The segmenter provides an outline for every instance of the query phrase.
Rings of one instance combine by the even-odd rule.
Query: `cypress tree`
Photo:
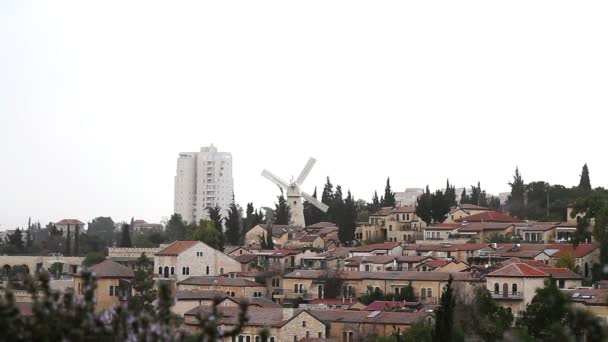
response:
[[[588,167],[586,163],[585,163],[582,169],[582,173],[580,177],[580,181],[578,187],[580,189],[584,191],[589,191],[593,188],[591,188],[589,173]]]
[[[285,198],[282,193],[278,198],[278,203],[275,203],[275,209],[274,214],[275,212],[274,223],[282,225],[286,225],[290,224],[291,220],[291,214],[290,209]]]
[[[416,203],[416,215],[422,219],[427,225],[430,225],[432,221],[432,195],[430,192],[428,185],[427,184],[426,190],[423,194],[418,197]]]
[[[381,205],[380,201],[378,197],[377,191],[375,191],[372,200],[371,204],[369,206],[369,210],[371,214],[372,214],[380,210],[381,209]]]
[[[447,285],[444,289],[441,298],[440,306],[436,313],[436,317],[435,328],[432,335],[432,342],[445,342],[453,340],[454,319],[455,298],[452,287],[451,289],[453,279],[450,274]]]
[[[323,220],[329,222],[334,222],[333,210],[332,206],[333,202],[333,186],[328,176],[327,180],[322,193],[321,199],[322,203],[323,203],[329,206],[328,210],[324,213],[324,216]]]
[[[382,207],[395,207],[396,203],[395,197],[395,193],[391,191],[390,180],[390,176],[387,180],[384,194],[382,204],[381,202]]]
[[[71,239],[70,226],[68,223],[67,228],[66,242],[65,249],[65,255],[67,256],[71,256]]]
[[[357,215],[357,206],[355,201],[349,189],[346,198],[344,202],[344,209],[343,213],[344,217],[342,221],[343,221],[341,226],[339,226],[338,235],[339,238],[342,243],[349,244],[354,240],[355,236],[356,225]]]
[[[241,235],[242,215],[242,210],[237,204],[233,203],[229,206],[228,215],[226,221],[226,242],[233,246],[237,246],[240,245],[242,234]]]
[[[517,167],[516,166],[515,174],[513,177],[513,181],[508,184],[511,186],[511,193],[507,200],[507,206],[509,210],[511,215],[520,218],[525,218],[525,184]]]
[[[132,247],[131,238],[130,233],[131,235],[131,227],[128,223],[123,223],[121,227],[121,236],[120,247]]]
[[[341,185],[336,186],[336,190],[333,195],[333,205],[332,203],[333,211],[333,222],[339,227],[343,225],[345,208],[344,207],[344,202]]]
[[[304,209],[305,224],[308,226],[322,221],[324,214],[321,210],[307,201],[304,201],[303,205]],[[315,187],[312,197],[317,198],[317,188]]]
[[[214,222],[214,226],[217,231],[218,231],[219,235],[219,239],[218,250],[223,251],[224,249],[225,243],[225,239],[222,222],[224,219],[221,215],[221,208],[218,206],[213,207],[207,208],[209,215],[210,220]]]
[[[75,228],[74,245],[74,255],[77,256],[79,255],[79,238],[80,234],[79,229],[79,225],[77,224]]]

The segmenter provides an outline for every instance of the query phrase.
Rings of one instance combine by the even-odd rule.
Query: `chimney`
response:
[[[292,318],[294,314],[294,309],[292,308],[284,308],[282,309],[283,315],[282,319],[285,321],[286,321]]]

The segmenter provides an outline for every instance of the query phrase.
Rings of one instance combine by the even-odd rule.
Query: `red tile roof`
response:
[[[576,258],[582,257],[590,253],[599,248],[599,245],[595,244],[579,244],[575,250],[571,244],[551,244],[546,246],[549,249],[556,249],[560,250],[551,256],[554,257],[559,257],[568,254]]]
[[[400,244],[399,242],[386,242],[382,243],[374,244],[360,246],[355,248],[351,249],[351,252],[371,252],[377,250],[389,250],[394,248]]]
[[[343,310],[312,310],[308,312],[318,319],[325,322],[340,322],[366,324],[411,324],[429,316],[431,314],[424,311],[412,312],[402,312],[382,311],[378,313],[367,311]]]
[[[254,254],[244,254],[234,257],[234,259],[240,263],[245,264],[247,264],[258,258],[258,255]]]
[[[551,275],[552,278],[559,279],[578,279],[582,280],[584,278],[583,277],[567,268],[549,267],[543,267],[537,269]]]
[[[418,306],[421,303],[417,302],[410,302],[390,301],[374,301],[367,306],[362,310],[367,311],[379,311],[390,310],[395,308],[414,307]]]
[[[486,211],[484,212],[468,216],[455,220],[457,222],[464,222],[462,221],[471,222],[524,222],[521,220],[506,214],[500,212],[494,211]]]
[[[418,267],[423,266],[421,265],[426,265],[432,268],[439,268],[444,266],[450,263],[450,261],[442,260],[427,260],[423,262]]]
[[[461,226],[460,224],[456,223],[441,223],[439,224],[434,224],[425,228],[428,230],[448,230],[457,228]]]
[[[466,210],[490,210],[486,207],[478,206],[473,204],[461,204],[459,208]]]
[[[526,264],[522,263],[512,263],[495,271],[488,274],[487,276],[514,277],[549,277],[549,274]]]
[[[176,241],[171,244],[165,248],[156,253],[155,254],[155,255],[160,256],[176,256],[180,254],[198,243],[200,242],[198,241]]]
[[[111,260],[106,260],[93,266],[90,269],[93,273],[95,277],[100,278],[134,278],[134,273],[132,269],[124,266]]]
[[[247,279],[241,278],[236,278],[205,276],[192,276],[178,283],[179,284],[193,285],[208,286],[220,286],[243,287],[263,287],[264,285]]]

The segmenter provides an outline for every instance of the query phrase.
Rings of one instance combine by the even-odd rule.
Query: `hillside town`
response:
[[[175,183],[175,213],[164,223],[150,223],[136,218],[118,224],[109,217],[98,217],[87,223],[75,218],[62,218],[43,227],[30,219],[26,228],[3,232],[0,260],[2,274],[0,312],[16,310],[5,324],[27,327],[28,322],[53,314],[49,302],[65,311],[73,305],[100,317],[145,313],[164,318],[168,336],[213,336],[217,340],[245,342],[353,341],[376,341],[519,340],[525,338],[544,340],[563,334],[574,338],[599,341],[607,337],[608,309],[608,275],[606,271],[608,196],[603,188],[591,189],[588,166],[584,165],[579,185],[560,194],[549,186],[539,194],[548,201],[536,201],[539,182],[525,184],[517,169],[508,194],[503,197],[486,194],[478,184],[459,191],[447,181],[446,187],[431,193],[428,188],[413,191],[414,196],[392,192],[389,179],[380,199],[376,192],[370,202],[355,199],[349,190],[345,198],[340,186],[333,187],[329,178],[318,200],[316,188],[311,196],[300,190],[316,161],[311,157],[297,179],[287,183],[265,169],[262,175],[281,189],[274,208],[247,206],[245,211],[233,201],[231,154],[221,153],[212,145],[196,153],[179,153]]]

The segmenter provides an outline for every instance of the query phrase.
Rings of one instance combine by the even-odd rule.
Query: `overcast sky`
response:
[[[196,151],[210,143],[233,154],[236,199],[239,204],[272,205],[277,188],[259,175],[264,167],[285,179],[297,176],[310,155],[319,159],[303,188],[311,193],[315,185],[322,188],[325,176],[351,190],[356,197],[369,200],[375,189],[382,191],[388,175],[396,192],[409,187],[442,187],[447,177],[459,187],[478,182],[490,193],[504,192],[517,164],[525,181],[544,180],[569,186],[577,184],[582,164],[589,163],[592,186],[608,186],[608,167],[605,118],[608,106],[608,2],[534,1],[191,1],[76,1],[0,1],[0,230],[26,225],[28,216],[43,223],[74,217],[86,222],[97,216],[112,216],[115,221],[141,218],[154,223],[173,212],[173,185],[178,151]]]

